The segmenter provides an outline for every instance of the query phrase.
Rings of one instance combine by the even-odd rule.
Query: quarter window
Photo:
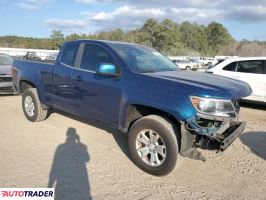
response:
[[[96,71],[96,68],[100,65],[98,64],[102,63],[114,64],[114,61],[111,55],[105,49],[101,47],[96,45],[86,44],[84,48],[84,49],[80,65],[80,68],[92,71]]]
[[[65,64],[73,67],[75,63],[76,56],[79,46],[80,45],[76,43],[68,44],[64,47],[61,57],[61,62]]]
[[[229,64],[223,68],[224,70],[229,71],[236,71],[237,62],[233,62]]]

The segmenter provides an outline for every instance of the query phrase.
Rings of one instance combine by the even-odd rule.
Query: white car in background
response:
[[[236,58],[239,56],[215,56],[213,59],[213,60],[210,66],[214,66],[217,65],[225,60],[229,58]]]
[[[213,62],[214,59],[209,57],[199,57],[198,60],[202,65],[207,66],[211,66]]]
[[[173,60],[173,61],[180,69],[185,70],[196,70],[202,67],[200,63],[198,62],[187,60]]]
[[[48,55],[45,60],[48,61],[56,61],[58,54],[59,53],[53,53],[49,55]]]
[[[244,99],[249,100],[262,102],[266,102],[266,57],[237,57],[233,58],[228,58],[222,62],[213,67],[208,69],[206,72],[211,73],[218,75],[235,79],[246,82],[249,84],[252,90],[252,94]]]

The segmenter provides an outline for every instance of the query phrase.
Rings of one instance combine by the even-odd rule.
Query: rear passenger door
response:
[[[73,104],[73,87],[71,77],[73,69],[75,66],[76,57],[79,46],[79,42],[71,42],[69,43],[68,43],[63,47],[62,52],[59,59],[56,63],[53,72],[53,91],[54,97],[53,99],[54,103],[54,107],[64,111],[71,112],[72,112]]]
[[[243,61],[239,61],[233,62],[229,64],[223,68],[223,75],[231,78],[240,80],[248,83],[252,89],[252,93],[249,97],[245,98],[248,99],[256,101],[265,101],[266,99],[266,66],[265,68],[266,63],[265,60],[245,60]]]
[[[251,86],[252,90],[252,95],[246,99],[249,99],[257,101],[265,101],[266,93],[266,77],[265,60],[247,60],[245,61],[239,61],[236,70],[236,75],[235,75],[238,79],[246,82]]]

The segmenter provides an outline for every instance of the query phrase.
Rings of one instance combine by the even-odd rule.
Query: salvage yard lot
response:
[[[205,162],[182,158],[173,173],[165,177],[154,177],[143,172],[131,162],[127,155],[127,136],[102,125],[87,121],[79,122],[75,117],[54,113],[45,121],[37,123],[31,123],[26,120],[22,112],[20,96],[0,96],[0,162],[0,187],[44,187],[51,186],[57,183],[56,195],[62,199],[81,199],[85,196],[89,196],[95,199],[216,199],[266,199],[266,108],[261,106],[252,107],[245,105],[241,110],[240,119],[247,122],[244,134],[238,139],[223,154],[207,151],[202,151],[207,160]],[[75,134],[79,136],[79,143]]]

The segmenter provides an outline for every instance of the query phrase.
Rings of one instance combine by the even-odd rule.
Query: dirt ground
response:
[[[70,200],[87,199],[83,197],[91,197],[95,199],[266,199],[266,107],[246,105],[241,110],[240,119],[247,122],[247,126],[243,135],[238,139],[223,154],[207,151],[202,151],[207,159],[205,162],[181,158],[174,172],[167,176],[159,178],[146,174],[133,164],[128,157],[127,142],[127,136],[114,130],[109,129],[102,125],[90,122],[78,121],[75,117],[54,113],[45,121],[37,123],[31,123],[26,120],[22,112],[20,96],[0,96],[0,110],[0,187],[39,187],[56,186],[56,194],[59,200]]]

